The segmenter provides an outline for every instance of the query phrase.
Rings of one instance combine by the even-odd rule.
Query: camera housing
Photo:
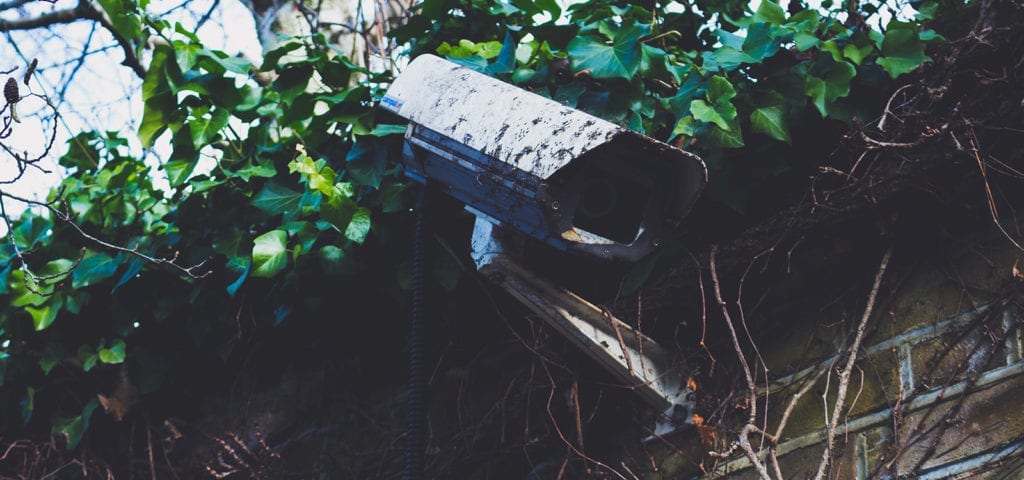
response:
[[[388,90],[380,106],[410,121],[402,158],[408,176],[420,182],[434,181],[445,192],[466,204],[472,212],[497,225],[506,225],[559,249],[609,259],[636,261],[656,248],[692,207],[707,181],[704,163],[696,156],[552,100],[431,55],[422,55],[409,64]]]
[[[706,182],[707,171],[698,157],[601,119],[431,55],[422,55],[409,64],[388,90],[380,106],[409,121],[402,157],[406,176],[434,187],[463,202],[476,217],[470,253],[479,271],[501,287],[643,397],[658,413],[651,438],[658,438],[684,425],[693,425],[694,395],[669,351],[604,309],[537,275],[521,263],[525,237],[533,237],[559,249],[601,259],[635,261],[654,250],[695,203]]]

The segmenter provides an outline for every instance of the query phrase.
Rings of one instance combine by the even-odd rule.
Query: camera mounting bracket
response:
[[[472,257],[479,271],[510,294],[629,387],[634,389],[659,414],[648,440],[669,434],[684,425],[692,425],[695,404],[693,391],[687,386],[682,372],[673,367],[670,353],[647,336],[618,319],[605,309],[600,308],[571,292],[554,285],[526,269],[514,260],[523,237],[518,232],[506,230],[485,218],[477,216],[472,241]]]

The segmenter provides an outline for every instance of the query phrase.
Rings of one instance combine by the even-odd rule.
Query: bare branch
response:
[[[72,23],[79,20],[92,19],[96,11],[86,2],[82,2],[74,8],[58,10],[41,14],[37,16],[10,20],[4,20],[0,19],[0,32],[20,30],[28,30],[62,24]]]
[[[135,53],[135,49],[130,40],[122,36],[103,12],[99,10],[86,0],[82,0],[76,7],[41,14],[37,16],[10,20],[0,20],[0,32],[6,32],[18,30],[28,30],[47,27],[55,25],[72,23],[81,20],[91,20],[98,23],[111,33],[124,52],[126,58],[122,64],[132,69],[139,78],[145,78],[146,70]]]
[[[726,303],[722,297],[716,262],[717,245],[713,245],[710,251],[709,264],[714,294],[721,310],[739,361],[743,369],[748,392],[749,414],[748,420],[737,436],[737,440],[733,444],[729,451],[724,454],[716,454],[712,451],[712,456],[726,456],[737,447],[741,449],[744,454],[753,466],[762,480],[772,480],[771,476],[749,443],[749,433],[763,431],[756,426],[757,414],[757,394],[756,383],[748,362],[739,341],[738,336]]]
[[[858,324],[854,340],[849,349],[849,355],[845,367],[839,374],[839,383],[836,400],[830,417],[826,426],[826,446],[814,480],[821,480],[825,477],[827,469],[831,462],[833,446],[835,438],[835,431],[844,407],[849,385],[849,380],[858,357],[858,352],[865,333],[867,324],[871,317],[881,283],[892,255],[893,250],[891,246],[884,254],[867,301],[864,313]]]

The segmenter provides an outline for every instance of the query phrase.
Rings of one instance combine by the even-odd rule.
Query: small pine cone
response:
[[[4,95],[5,99],[8,104],[14,104],[18,102],[20,98],[19,88],[17,82],[14,78],[8,78],[6,83],[4,87]]]

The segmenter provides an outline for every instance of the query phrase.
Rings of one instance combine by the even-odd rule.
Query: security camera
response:
[[[661,414],[652,432],[654,438],[692,421],[693,393],[672,364],[670,353],[639,331],[573,293],[554,285],[520,264],[523,235],[538,239],[560,250],[611,260],[636,261],[658,246],[694,204],[707,180],[703,162],[696,156],[588,114],[434,56],[422,55],[409,64],[388,90],[380,106],[408,121],[402,159],[406,175],[420,182],[434,185],[462,202],[477,216],[472,242],[472,257],[480,271],[638,392]]]
[[[477,214],[496,224],[506,225],[560,249],[608,259],[635,261],[654,250],[694,203],[706,182],[706,169],[698,157],[591,115],[434,56],[422,55],[409,64],[388,90],[380,106],[409,121],[403,158],[407,175],[421,182],[433,181]]]

